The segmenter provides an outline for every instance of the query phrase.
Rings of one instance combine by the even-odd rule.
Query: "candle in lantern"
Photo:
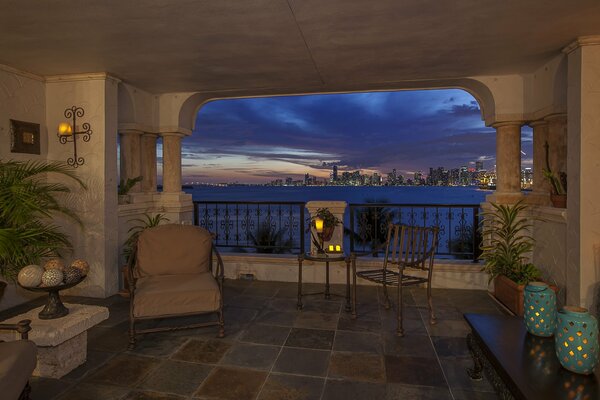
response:
[[[335,245],[335,251],[337,252],[341,252],[341,245]]]
[[[73,130],[70,124],[65,122],[63,122],[59,124],[58,128],[58,132],[59,136],[70,136],[73,134]]]
[[[328,250],[331,252],[335,251],[334,250],[334,245],[329,244],[331,245],[328,246]]]
[[[316,231],[319,233],[321,233],[323,232],[324,220],[320,218],[316,218],[314,221]]]

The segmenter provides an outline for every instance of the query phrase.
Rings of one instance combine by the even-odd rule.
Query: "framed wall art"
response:
[[[15,120],[10,119],[11,133],[11,152],[16,153],[40,154],[40,126],[39,124]]]

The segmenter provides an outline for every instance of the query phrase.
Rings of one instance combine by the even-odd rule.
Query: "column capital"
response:
[[[504,121],[502,122],[497,122],[491,125],[494,128],[498,128],[510,126],[517,126],[520,128],[523,124],[524,126],[524,121]]]
[[[124,135],[142,135],[144,132],[140,130],[134,129],[119,129],[118,132],[119,134]]]
[[[562,49],[562,53],[568,54],[581,47],[585,46],[596,45],[600,45],[600,35],[591,35],[587,36],[581,36],[576,39],[571,43]]]
[[[538,119],[540,120],[531,121],[526,124],[533,128],[540,126],[546,126],[548,125],[548,121],[545,119]]]
[[[159,136],[157,133],[151,132],[142,132],[142,136],[145,137],[155,137],[155,138]]]
[[[545,117],[544,116],[544,121],[551,122],[566,122],[567,120],[567,114],[565,113],[558,113],[554,114],[551,114]]]
[[[182,138],[186,136],[185,134],[178,132],[160,132],[158,135],[161,137],[178,137]]]

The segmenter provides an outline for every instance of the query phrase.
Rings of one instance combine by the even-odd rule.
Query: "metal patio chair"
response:
[[[403,336],[402,313],[403,306],[402,297],[402,287],[423,284],[427,284],[427,296],[429,309],[430,323],[435,324],[436,320],[431,297],[431,283],[434,261],[434,255],[437,245],[439,228],[435,227],[425,227],[388,224],[386,240],[381,247],[385,253],[382,262],[382,268],[356,271],[356,261],[358,257],[374,254],[370,252],[365,254],[352,254],[353,289],[352,304],[352,312],[354,319],[356,315],[356,277],[362,278],[382,285],[385,298],[385,308],[389,309],[391,304],[388,292],[388,286],[396,286],[398,299],[397,322],[397,336]]]

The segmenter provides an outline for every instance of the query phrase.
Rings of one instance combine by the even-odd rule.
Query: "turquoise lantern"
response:
[[[553,335],[556,327],[556,297],[555,293],[546,283],[540,282],[531,282],[525,287],[524,300],[524,321],[528,332],[536,336],[549,337]]]
[[[591,374],[598,363],[598,354],[599,350],[598,335],[598,324],[596,318],[589,314],[587,309],[579,307],[567,306],[557,313],[557,326],[555,338],[555,346],[557,358],[563,367],[573,372],[586,375]]]

